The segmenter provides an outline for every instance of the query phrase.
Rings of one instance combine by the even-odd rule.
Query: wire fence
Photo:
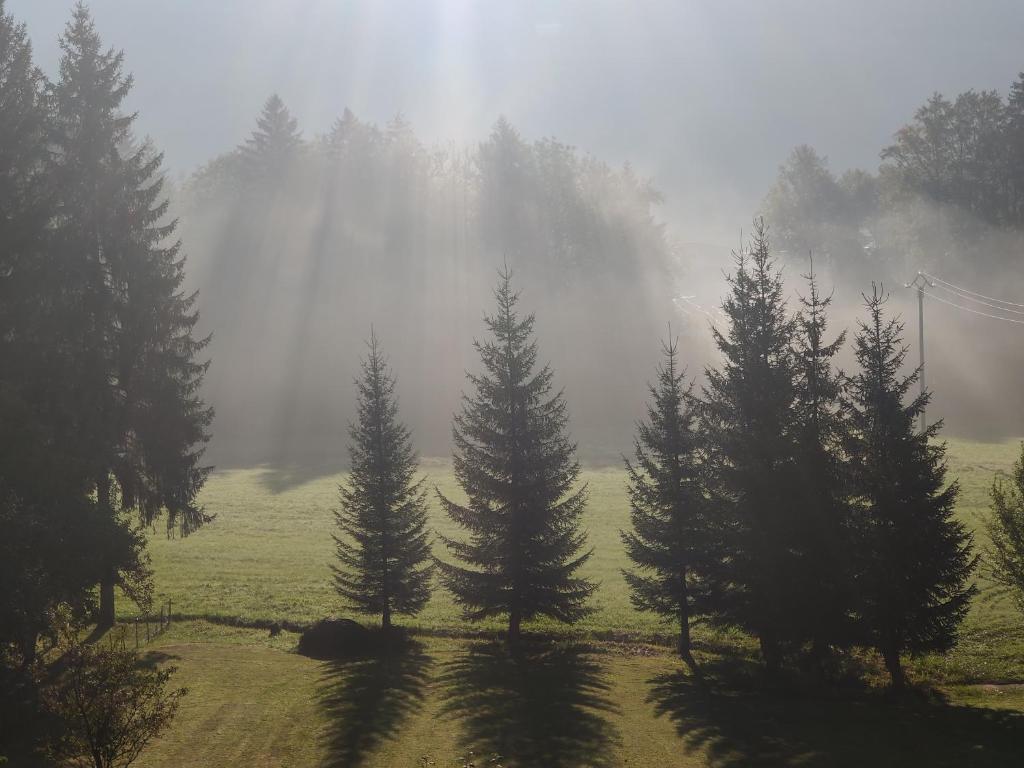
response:
[[[117,625],[106,634],[106,638],[111,648],[118,647],[122,650],[127,650],[130,646],[137,650],[150,642],[168,629],[171,623],[171,599],[159,605],[159,613],[149,613],[139,616],[128,622]]]

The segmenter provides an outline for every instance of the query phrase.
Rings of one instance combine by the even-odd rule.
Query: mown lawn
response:
[[[216,472],[203,491],[202,501],[217,520],[186,539],[168,539],[161,530],[153,533],[150,543],[158,594],[171,599],[174,613],[243,622],[287,620],[302,623],[344,613],[331,587],[333,515],[341,473],[327,466],[310,469],[253,468]],[[618,531],[629,523],[623,471],[619,468],[587,469],[582,476],[591,491],[585,522],[595,554],[586,566],[586,574],[601,584],[593,600],[594,613],[570,631],[591,639],[609,637],[649,641],[664,640],[671,628],[632,608],[621,572],[625,559]],[[980,590],[956,650],[949,655],[921,660],[915,665],[919,673],[941,683],[973,682],[1024,683],[1024,623],[1007,597],[996,592],[982,574],[978,577]],[[996,470],[1008,470],[1017,454],[1019,442],[985,443],[951,439],[949,457],[950,477],[959,478],[962,491],[957,513],[975,532],[978,546],[985,546],[985,535],[980,523],[988,508],[988,490]],[[497,625],[470,625],[462,621],[449,596],[439,587],[422,615],[404,622],[414,628],[461,633],[495,629]],[[446,461],[424,461],[423,472],[443,493],[460,495]],[[441,532],[458,534],[434,503],[432,527]],[[533,628],[566,634],[567,628],[541,622]],[[128,616],[134,608],[122,599],[120,609]]]
[[[698,659],[709,675],[709,686],[697,686],[664,644],[671,629],[632,609],[620,569],[625,563],[618,532],[628,520],[623,472],[616,467],[584,472],[591,496],[585,522],[595,551],[586,573],[600,583],[591,617],[574,628],[534,623],[524,655],[514,658],[494,637],[498,624],[475,626],[462,621],[448,596],[439,588],[422,616],[404,622],[414,630],[412,645],[397,655],[340,662],[315,661],[295,653],[297,635],[287,631],[273,637],[252,623],[286,620],[300,625],[343,612],[331,588],[333,514],[342,474],[328,466],[305,471],[264,467],[217,472],[202,494],[216,521],[184,541],[153,533],[150,543],[158,594],[172,600],[174,614],[203,618],[178,621],[144,649],[153,661],[177,665],[176,682],[191,689],[170,731],[150,746],[137,764],[144,768],[253,766],[301,768],[308,766],[647,766],[999,766],[1019,764],[1024,742],[1024,621],[980,573],[980,590],[955,651],[914,661],[909,670],[921,688],[907,697],[891,697],[872,654],[858,654],[851,663],[860,669],[846,685],[821,691],[796,678],[777,688],[766,688],[750,641],[698,631]],[[1010,468],[1019,444],[950,441],[950,469],[963,488],[957,513],[986,545],[981,525],[994,472]],[[423,470],[446,493],[458,494],[446,461],[426,461]],[[437,531],[454,532],[435,506],[432,524]],[[132,606],[122,599],[123,617],[131,617]]]
[[[857,688],[837,693],[768,693],[753,679],[749,660],[701,655],[713,680],[707,689],[697,686],[665,649],[635,644],[532,641],[519,659],[491,640],[424,637],[394,656],[337,662],[312,661],[289,651],[295,635],[269,639],[266,632],[182,622],[149,646],[150,658],[179,667],[174,681],[191,689],[171,730],[147,749],[138,765],[143,768],[258,766],[436,766],[449,767],[544,766],[642,766],[646,768],[685,768],[701,766],[1008,766],[1020,759],[1024,730],[1023,691],[958,685],[935,695],[894,700],[878,690]]]

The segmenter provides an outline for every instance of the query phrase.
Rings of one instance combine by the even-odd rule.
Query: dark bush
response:
[[[298,646],[299,653],[312,658],[326,660],[358,657],[369,655],[376,650],[380,640],[377,634],[351,619],[327,618],[319,621],[301,635]]]

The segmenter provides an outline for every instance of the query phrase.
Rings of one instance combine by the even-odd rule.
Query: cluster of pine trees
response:
[[[901,655],[950,648],[975,590],[969,580],[976,563],[970,534],[952,517],[959,486],[945,481],[944,446],[937,442],[938,423],[918,432],[915,425],[930,395],[910,396],[920,372],[902,373],[906,353],[900,320],[885,314],[885,296],[877,287],[866,299],[867,316],[853,339],[859,371],[848,377],[833,365],[846,336],[828,337],[828,297],[823,297],[811,270],[801,308],[794,316],[786,306],[782,277],[773,265],[764,225],[759,223],[750,247],[738,254],[724,305],[727,326],[714,332],[723,363],[706,371],[706,383],[698,395],[686,381],[676,343],[670,340],[635,441],[635,460],[626,460],[632,527],[621,536],[635,569],[625,573],[635,606],[680,623],[680,655],[695,668],[689,627],[696,618],[756,636],[770,671],[800,656],[822,670],[836,653],[859,645],[879,651],[896,687],[904,684]],[[471,387],[453,424],[455,474],[467,500],[461,503],[438,493],[439,502],[466,537],[441,537],[450,557],[430,560],[423,479],[417,480],[410,433],[398,424],[393,382],[373,340],[360,386],[358,423],[352,428],[353,473],[338,514],[338,590],[355,609],[391,620],[391,613],[416,613],[426,602],[433,567],[470,620],[507,616],[510,640],[518,639],[522,622],[541,616],[571,623],[586,614],[595,585],[579,573],[591,553],[579,521],[587,499],[567,431],[566,404],[548,366],[538,367],[532,315],[521,317],[506,269],[495,292],[497,311],[486,319],[490,337],[475,344],[484,369],[468,376]]]
[[[195,498],[208,473],[201,459],[213,413],[198,394],[207,363],[200,360],[207,340],[195,336],[196,296],[183,290],[184,262],[163,190],[160,153],[132,136],[134,115],[122,109],[133,79],[123,71],[122,53],[105,49],[85,6],[78,5],[62,36],[59,75],[51,82],[35,66],[25,28],[6,13],[0,0],[0,431],[0,660],[32,665],[39,635],[52,630],[58,608],[89,615],[100,584],[99,624],[114,623],[114,586],[145,602],[151,587],[139,520],[148,525],[165,512],[169,532],[189,533],[208,519]]]

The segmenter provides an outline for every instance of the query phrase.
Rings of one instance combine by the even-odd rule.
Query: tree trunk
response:
[[[520,631],[521,617],[518,610],[513,610],[510,614],[508,637],[509,642],[514,643],[518,641],[520,637]]]
[[[697,666],[692,654],[691,636],[689,622],[688,590],[687,589],[685,571],[681,575],[681,593],[682,597],[679,610],[680,632],[678,643],[678,651],[681,658],[693,672],[697,674]]]
[[[890,676],[892,688],[897,691],[903,690],[905,686],[906,680],[902,666],[899,651],[894,649],[884,649],[882,653],[887,670]]]
[[[382,615],[382,629],[385,631],[390,630],[391,626],[391,609],[389,604],[385,604]]]
[[[769,676],[773,677],[777,675],[780,669],[780,659],[777,645],[773,639],[762,634],[759,639],[760,648],[766,667]]]
[[[113,626],[115,621],[115,604],[114,587],[116,579],[116,575],[111,568],[100,584],[100,599],[98,623],[98,628],[109,628]],[[102,511],[112,515],[110,496],[110,479],[108,473],[103,472],[97,480],[97,501]]]

